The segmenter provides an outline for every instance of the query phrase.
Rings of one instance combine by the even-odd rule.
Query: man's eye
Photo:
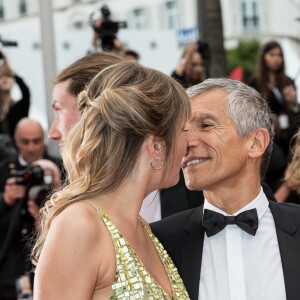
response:
[[[203,123],[202,126],[202,128],[208,128],[212,126],[212,124],[208,123]]]

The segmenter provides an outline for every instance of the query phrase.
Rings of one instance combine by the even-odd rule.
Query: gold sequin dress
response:
[[[98,208],[103,220],[109,231],[113,241],[116,253],[116,272],[115,279],[110,296],[109,300],[125,300],[146,299],[150,300],[159,299],[169,299],[168,296],[147,270],[140,259],[117,228],[112,222],[107,214],[100,208]],[[171,284],[173,296],[174,300],[178,299],[183,300],[190,299],[176,268],[166,251],[158,240],[147,226],[140,220],[141,223],[146,231],[149,235],[163,263]]]

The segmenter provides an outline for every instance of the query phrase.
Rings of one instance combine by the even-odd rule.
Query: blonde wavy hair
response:
[[[293,146],[292,155],[293,153],[292,159],[287,168],[285,172],[285,177],[284,179],[289,187],[296,191],[299,195],[300,193],[300,128],[297,133],[292,137],[291,143],[295,141],[295,145]]]
[[[174,152],[176,135],[179,129],[183,127],[190,115],[190,106],[189,99],[184,89],[173,79],[159,71],[144,67],[135,62],[125,61],[106,68],[100,72],[78,96],[79,109],[81,113],[81,117],[79,121],[70,132],[64,144],[62,154],[68,178],[68,184],[60,191],[54,194],[42,209],[42,229],[33,250],[32,256],[33,264],[37,263],[50,227],[52,220],[70,205],[76,202],[110,192],[116,189],[128,176],[134,170],[142,144],[147,136],[153,135],[163,140],[166,147],[165,164],[166,168],[170,167]]]

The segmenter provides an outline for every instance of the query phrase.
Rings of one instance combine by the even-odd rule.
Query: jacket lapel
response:
[[[184,230],[183,239],[181,243],[182,247],[181,254],[181,275],[184,282],[189,295],[192,300],[197,300],[198,298],[201,267],[203,245],[204,235],[204,230],[202,226],[203,205],[196,209],[195,209],[187,225]]]
[[[295,300],[300,299],[300,240],[299,233],[294,223],[292,214],[289,214],[286,208],[282,205],[274,202],[270,202],[270,208],[274,218],[282,264],[286,291],[287,300]],[[299,218],[300,216],[296,216]]]

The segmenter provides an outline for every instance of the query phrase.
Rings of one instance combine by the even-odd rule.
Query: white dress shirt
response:
[[[149,223],[150,223],[161,220],[161,213],[160,194],[160,190],[156,190],[152,192],[143,200],[143,203],[140,212],[141,217],[147,221]]]
[[[18,160],[21,166],[26,167],[28,164],[19,153],[18,158]]]
[[[284,279],[281,259],[273,216],[270,210],[268,200],[261,188],[259,195],[250,203],[239,211],[234,214],[234,216],[246,210],[256,208],[258,213],[259,225],[255,236],[250,235],[241,229],[235,224],[226,226],[222,231],[211,237],[204,236],[204,240],[201,271],[199,289],[199,299],[204,300],[285,300],[286,298]],[[210,203],[205,198],[204,209],[209,209],[225,215],[227,214]]]

